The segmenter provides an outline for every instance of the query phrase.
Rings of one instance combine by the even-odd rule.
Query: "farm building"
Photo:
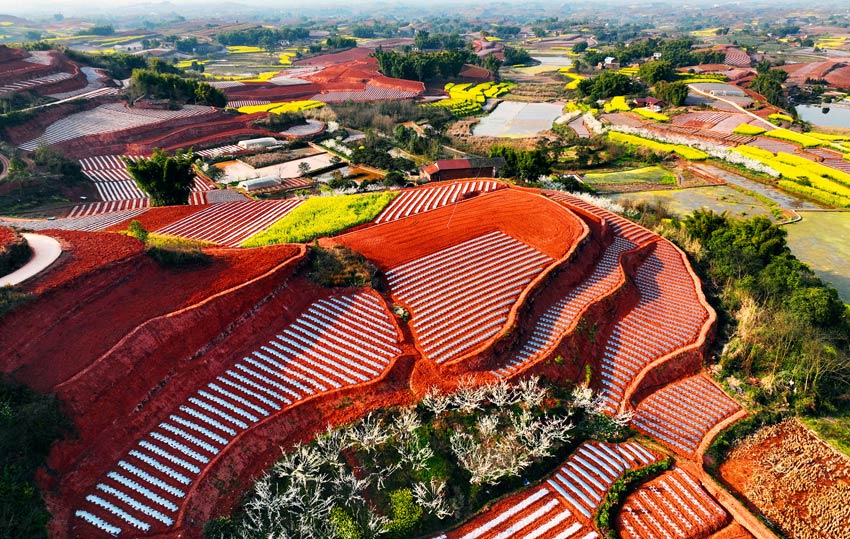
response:
[[[244,189],[247,191],[254,191],[266,189],[279,186],[281,183],[281,179],[276,176],[265,176],[265,177],[243,180],[237,184],[240,189]]]
[[[634,99],[634,103],[636,107],[643,107],[654,112],[658,112],[666,106],[664,102],[656,98],[652,97],[648,97],[644,98],[638,98]]]
[[[471,158],[467,159],[439,160],[426,166],[422,167],[420,177],[427,181],[438,181],[465,178],[495,177],[500,169],[506,165],[506,163],[503,158]]]
[[[260,137],[262,138],[251,139],[239,141],[237,144],[239,146],[246,149],[259,149],[266,148],[278,145],[278,141],[272,137]]]

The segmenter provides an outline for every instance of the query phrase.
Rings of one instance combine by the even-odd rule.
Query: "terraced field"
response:
[[[304,278],[309,266],[288,265],[229,289],[194,297],[192,307],[140,322],[103,357],[126,364],[109,370],[95,358],[79,358],[88,369],[67,379],[60,389],[75,413],[106,406],[97,420],[78,416],[82,441],[60,443],[56,449],[57,517],[75,537],[199,535],[201,525],[219,506],[228,509],[237,499],[219,488],[223,481],[247,482],[263,469],[280,444],[312,436],[327,424],[347,421],[377,407],[419,399],[432,386],[453,390],[463,380],[521,379],[542,369],[561,369],[551,358],[563,353],[582,320],[599,327],[572,369],[586,373],[600,411],[614,417],[633,410],[632,426],[660,444],[582,442],[549,477],[505,498],[441,538],[483,538],[595,539],[599,534],[594,518],[612,485],[626,472],[660,461],[664,451],[700,463],[700,447],[720,425],[738,417],[741,407],[699,370],[715,318],[685,257],[675,246],[646,229],[573,195],[513,187],[493,180],[466,180],[404,190],[371,222],[319,242],[321,247],[346,246],[360,253],[380,270],[381,293],[365,288],[324,289]],[[42,221],[32,226],[101,230],[138,217],[156,224],[154,232],[233,247],[272,224],[300,204],[300,199],[222,202],[197,209],[135,207],[106,213],[80,208],[72,218]],[[676,469],[659,477],[628,499],[617,527],[627,537],[690,537],[689,533],[709,533],[728,522],[727,514],[683,471]],[[86,162],[87,173],[104,178],[114,173],[117,157]],[[365,390],[341,407],[334,393],[361,387]],[[264,257],[267,247],[249,250],[212,249]]]

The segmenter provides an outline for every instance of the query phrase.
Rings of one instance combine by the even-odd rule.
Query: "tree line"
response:
[[[204,82],[191,79],[185,79],[178,75],[167,73],[159,73],[153,70],[145,69],[135,69],[132,74],[130,86],[131,94],[138,96],[148,96],[155,99],[165,99],[189,104],[208,105],[218,107],[225,107],[227,103],[227,97],[222,91]]]

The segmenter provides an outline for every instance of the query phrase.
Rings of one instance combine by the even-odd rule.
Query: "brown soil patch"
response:
[[[773,426],[764,428],[740,442],[720,469],[721,478],[764,515],[779,526],[789,537],[797,539],[850,539],[850,474],[850,460],[835,450],[796,420],[792,419]]]

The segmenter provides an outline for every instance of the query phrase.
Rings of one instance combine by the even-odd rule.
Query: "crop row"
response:
[[[766,136],[800,144],[804,148],[816,147],[821,145],[825,142],[810,136],[786,129],[781,128],[769,131],[763,134]]]
[[[259,112],[286,113],[300,112],[305,110],[317,108],[324,106],[324,102],[313,100],[298,100],[300,101],[282,102],[277,102],[265,104],[251,105],[242,106],[237,109],[240,113],[250,114]]]
[[[655,112],[645,108],[636,108],[631,112],[634,112],[645,118],[650,119],[661,122],[665,122],[669,121],[669,117],[663,114]]]
[[[736,134],[749,135],[753,136],[758,135],[765,133],[766,129],[761,127],[748,124],[744,123],[735,128],[732,132]]]

